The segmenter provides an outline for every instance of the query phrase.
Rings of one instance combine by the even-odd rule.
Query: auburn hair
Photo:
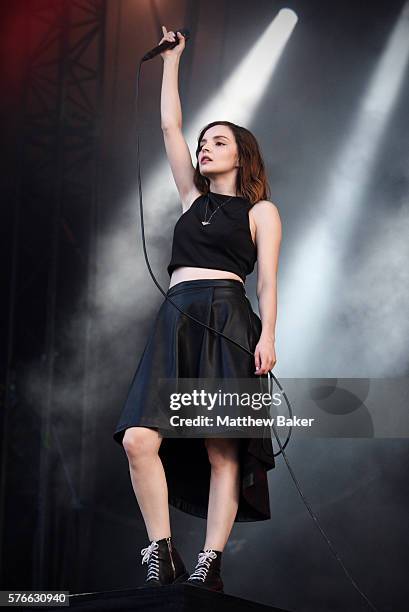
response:
[[[254,135],[248,129],[228,121],[214,121],[203,127],[199,135],[196,151],[196,165],[194,175],[194,183],[196,187],[202,194],[206,195],[210,189],[210,181],[207,177],[202,175],[199,168],[198,157],[200,150],[200,143],[206,131],[210,128],[216,125],[225,125],[229,127],[234,135],[238,149],[239,163],[240,165],[237,172],[236,187],[236,194],[249,200],[252,205],[263,199],[270,199],[271,193],[265,169],[265,167],[258,143]]]

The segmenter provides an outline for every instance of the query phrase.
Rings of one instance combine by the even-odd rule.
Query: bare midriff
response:
[[[237,274],[228,271],[204,268],[180,266],[174,270],[171,276],[169,287],[170,288],[177,283],[193,280],[204,279],[230,279],[239,280],[244,286],[243,280]]]

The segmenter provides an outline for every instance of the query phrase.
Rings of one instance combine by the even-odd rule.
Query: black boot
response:
[[[224,592],[224,586],[220,574],[222,551],[218,551],[213,549],[207,549],[199,551],[198,560],[195,569],[188,579],[184,584],[188,584],[221,592]]]
[[[142,564],[146,562],[148,565],[148,571],[146,580],[144,586],[150,587],[166,585],[184,581],[188,576],[185,566],[178,552],[172,542],[172,538],[168,537],[156,541],[152,541],[148,547],[141,550],[142,560]]]

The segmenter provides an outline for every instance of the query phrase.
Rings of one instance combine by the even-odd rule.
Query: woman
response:
[[[268,189],[263,163],[255,137],[246,129],[226,121],[212,122],[201,131],[196,152],[197,166],[193,167],[188,147],[181,130],[182,120],[178,86],[178,65],[186,42],[177,31],[178,46],[161,54],[164,61],[161,101],[161,118],[166,151],[182,204],[182,214],[175,226],[171,261],[168,267],[170,282],[167,294],[185,311],[248,348],[254,357],[250,356],[227,340],[186,317],[167,299],[161,305],[133,380],[114,437],[126,450],[133,488],[146,525],[150,545],[141,550],[142,562],[148,564],[146,587],[181,582],[223,592],[223,583],[220,573],[222,553],[234,522],[270,519],[267,471],[275,466],[271,438],[181,438],[163,437],[160,433],[164,418],[158,407],[157,382],[159,377],[210,378],[265,376],[275,364],[276,280],[282,224],[276,206],[266,198]],[[206,539],[193,572],[189,575],[171,537],[168,502],[182,511],[207,519]],[[261,319],[253,312],[244,288],[244,281],[258,260],[257,290]],[[163,37],[160,42],[177,40],[175,34],[163,27]]]

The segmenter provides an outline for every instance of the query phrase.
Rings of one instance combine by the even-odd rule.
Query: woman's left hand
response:
[[[256,369],[255,374],[265,374],[275,366],[276,362],[275,344],[274,340],[269,337],[261,335],[258,343],[256,346],[254,355],[255,359],[255,365]]]

